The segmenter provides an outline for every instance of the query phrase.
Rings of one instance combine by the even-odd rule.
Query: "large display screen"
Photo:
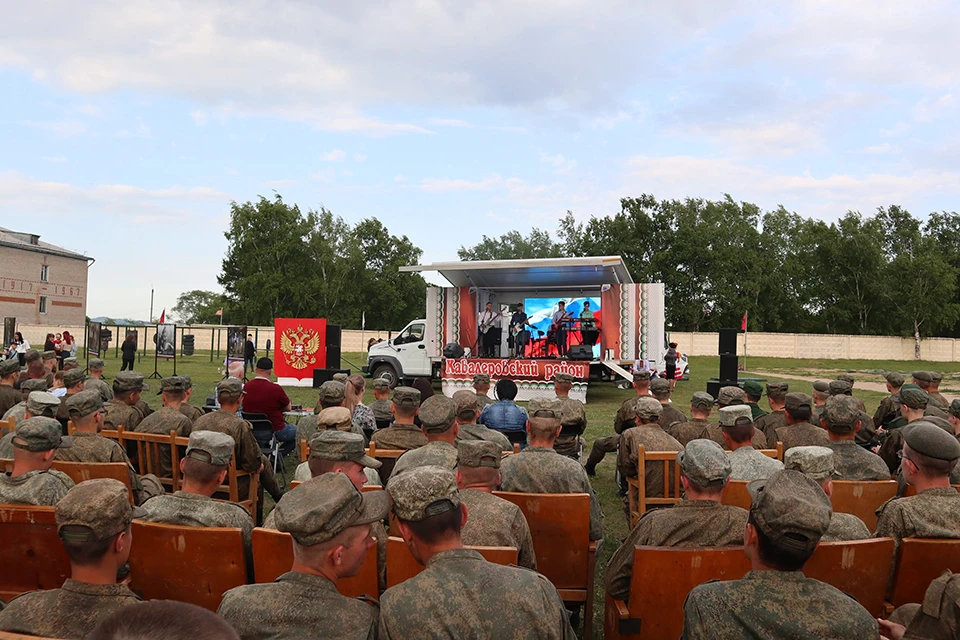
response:
[[[548,343],[553,314],[558,310],[558,303],[562,300],[565,304],[566,311],[574,320],[581,320],[584,307],[584,303],[589,301],[589,309],[594,315],[594,325],[597,330],[602,330],[600,326],[600,297],[550,298],[538,298],[524,298],[524,307],[531,325],[535,327],[531,332],[531,343],[528,349],[528,356],[547,356],[556,355],[556,345]],[[583,336],[580,331],[581,323],[574,323],[568,330],[567,346],[583,343]],[[593,357],[599,357],[600,351],[599,341],[593,345]]]

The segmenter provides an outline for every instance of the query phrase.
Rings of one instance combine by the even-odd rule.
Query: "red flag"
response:
[[[164,324],[165,322],[165,308],[164,308],[159,319],[158,324]]]
[[[741,325],[741,331],[746,331],[747,329],[747,312],[745,312],[743,316],[742,322]]]
[[[215,314],[215,316],[222,316],[223,314],[223,310],[221,307]]]

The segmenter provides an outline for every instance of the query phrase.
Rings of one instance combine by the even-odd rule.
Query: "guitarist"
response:
[[[514,337],[515,348],[514,357],[523,357],[525,354],[525,349],[529,341],[530,333],[526,328],[528,326],[533,326],[529,324],[528,317],[524,309],[524,304],[521,302],[517,304],[516,310],[511,317],[510,324],[511,333]]]
[[[494,357],[494,351],[500,329],[494,326],[496,321],[501,314],[494,314],[491,302],[487,302],[485,306],[485,310],[479,314],[478,321],[478,329],[480,333],[481,347],[481,357]]]
[[[565,322],[573,317],[565,310],[565,301],[561,300],[558,304],[558,310],[552,315],[552,330],[557,347],[559,357],[565,357],[567,353],[567,332]]]

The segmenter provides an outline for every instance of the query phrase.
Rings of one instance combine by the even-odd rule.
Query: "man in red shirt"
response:
[[[242,411],[249,413],[263,413],[269,418],[273,426],[275,436],[280,443],[280,452],[283,457],[294,450],[296,443],[296,424],[286,424],[283,413],[290,410],[291,402],[281,386],[271,380],[273,367],[273,363],[271,359],[264,357],[257,361],[255,369],[255,377],[244,385],[244,394],[242,404]]]

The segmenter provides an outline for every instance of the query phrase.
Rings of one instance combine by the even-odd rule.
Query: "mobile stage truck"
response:
[[[631,368],[638,366],[663,372],[666,347],[663,283],[635,284],[620,256],[596,257],[452,262],[400,267],[401,272],[437,271],[452,285],[447,287],[427,287],[425,318],[411,321],[394,339],[371,346],[364,373],[389,379],[392,386],[416,377],[440,378],[445,395],[471,388],[475,373],[489,373],[493,383],[504,376],[513,379],[519,387],[518,401],[540,396],[553,396],[553,378],[558,372],[571,373],[576,381],[570,395],[585,402],[588,380],[618,377],[632,381]],[[528,317],[529,343],[518,352],[509,323],[518,303],[523,303]],[[493,357],[478,357],[482,342],[479,315],[490,302],[496,319],[488,330],[494,331]],[[568,357],[558,356],[557,328],[567,332]],[[570,318],[561,323],[552,322],[561,300]],[[686,357],[677,362],[677,378],[686,373]]]

